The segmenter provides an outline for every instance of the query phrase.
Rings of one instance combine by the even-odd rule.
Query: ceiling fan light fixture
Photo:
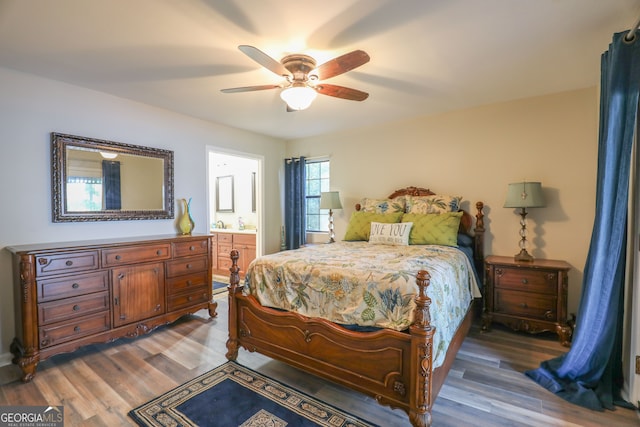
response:
[[[317,91],[301,82],[301,84],[295,84],[283,90],[280,95],[281,99],[286,102],[289,108],[293,110],[303,110],[308,108],[315,99],[317,95]]]

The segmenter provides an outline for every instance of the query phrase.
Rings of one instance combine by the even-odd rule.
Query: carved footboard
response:
[[[417,273],[417,283],[420,290],[416,298],[415,322],[406,333],[386,329],[365,333],[350,331],[330,322],[261,306],[253,296],[245,296],[239,283],[238,252],[234,249],[231,253],[232,263],[229,290],[229,335],[226,358],[236,360],[239,347],[258,352],[373,397],[381,404],[405,410],[414,426],[431,426],[431,407],[448,371],[451,361],[446,361],[443,369],[433,370],[432,359],[434,327],[430,325],[429,307],[432,302],[425,292],[431,278],[426,270]],[[452,350],[454,355],[471,322],[463,322],[467,327],[455,336],[462,335]]]

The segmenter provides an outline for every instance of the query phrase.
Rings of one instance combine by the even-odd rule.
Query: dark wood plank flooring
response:
[[[56,356],[40,364],[35,379],[30,383],[24,384],[17,380],[20,371],[13,365],[0,368],[0,405],[64,405],[66,426],[115,426],[134,425],[127,415],[129,410],[176,386],[225,362],[227,330],[227,304],[224,296],[219,299],[219,317],[208,322],[207,313],[203,311],[137,339],[122,339],[114,343],[88,346],[70,354]],[[496,325],[490,333],[481,333],[475,324],[463,345],[433,408],[434,426],[640,426],[638,411],[619,408],[615,411],[594,412],[570,404],[548,392],[522,374],[525,370],[537,367],[540,362],[566,352],[553,335],[535,336],[510,332]],[[261,355],[241,350],[238,362],[365,419],[387,427],[409,425],[405,412],[380,406],[372,399],[307,374]]]

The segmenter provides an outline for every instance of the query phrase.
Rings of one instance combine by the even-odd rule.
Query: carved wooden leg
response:
[[[571,326],[567,325],[562,325],[558,324],[557,326],[556,324],[556,333],[558,334],[561,345],[565,346],[566,347],[570,347],[571,345],[571,340],[573,332]]]
[[[21,369],[23,373],[22,380],[24,382],[30,382],[34,378],[38,363],[39,363],[39,356],[37,355],[26,357],[24,348],[21,343],[17,338],[14,338],[10,346],[10,351],[14,356],[11,363],[17,364]]]
[[[217,310],[218,303],[214,301],[212,301],[211,303],[210,301],[208,308],[209,316],[212,318],[217,317],[217,313],[216,308]]]
[[[410,421],[413,427],[431,427],[432,423],[432,415],[428,412],[420,414],[411,411],[409,415]]]

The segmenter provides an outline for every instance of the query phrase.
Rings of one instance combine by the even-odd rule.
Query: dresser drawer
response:
[[[173,243],[173,251],[174,257],[181,257],[208,254],[208,242],[207,238],[202,240],[194,240],[181,242],[177,242]]]
[[[553,295],[557,294],[558,282],[558,277],[556,271],[533,269],[502,267],[496,267],[495,272],[495,287],[529,292],[544,293]]]
[[[156,261],[170,259],[170,244],[166,244],[131,246],[107,249],[103,250],[102,257],[103,266],[108,267],[117,266],[132,263],[140,263],[150,261]]]
[[[36,263],[36,277],[41,277],[62,274],[66,274],[84,271],[97,270],[99,267],[99,258],[98,251],[86,251],[84,252],[73,252],[45,255],[40,255],[35,257]]]
[[[208,262],[206,257],[194,257],[190,258],[187,258],[175,260],[170,261],[166,263],[166,273],[168,278],[174,277],[191,273],[207,271]]]
[[[230,244],[218,244],[218,257],[224,257],[228,258],[230,257],[230,253],[233,248],[234,247]]]
[[[494,313],[521,316],[533,319],[538,319],[548,321],[557,321],[557,299],[555,295],[532,294],[524,292],[507,290],[495,290]]]
[[[82,296],[43,303],[38,305],[38,324],[43,325],[79,317],[109,309],[109,292],[102,292]]]
[[[207,271],[199,273],[182,276],[175,278],[167,279],[167,291],[169,295],[200,287],[205,287],[210,284],[210,280],[207,280]]]
[[[218,270],[223,270],[226,272],[228,272],[232,265],[232,262],[228,254],[228,252],[226,256],[219,256],[218,259]]]
[[[39,280],[37,282],[38,302],[43,302],[55,299],[77,296],[97,292],[105,291],[109,289],[108,280],[108,272],[102,270],[101,272],[78,275],[67,276],[53,279]]]
[[[209,294],[206,288],[204,288],[199,290],[195,290],[191,292],[178,295],[169,296],[168,301],[168,310],[170,311],[194,305],[203,303],[208,302],[209,298]]]
[[[108,330],[110,329],[110,312],[107,311],[97,314],[81,318],[74,321],[53,324],[39,328],[40,347],[45,348]]]

